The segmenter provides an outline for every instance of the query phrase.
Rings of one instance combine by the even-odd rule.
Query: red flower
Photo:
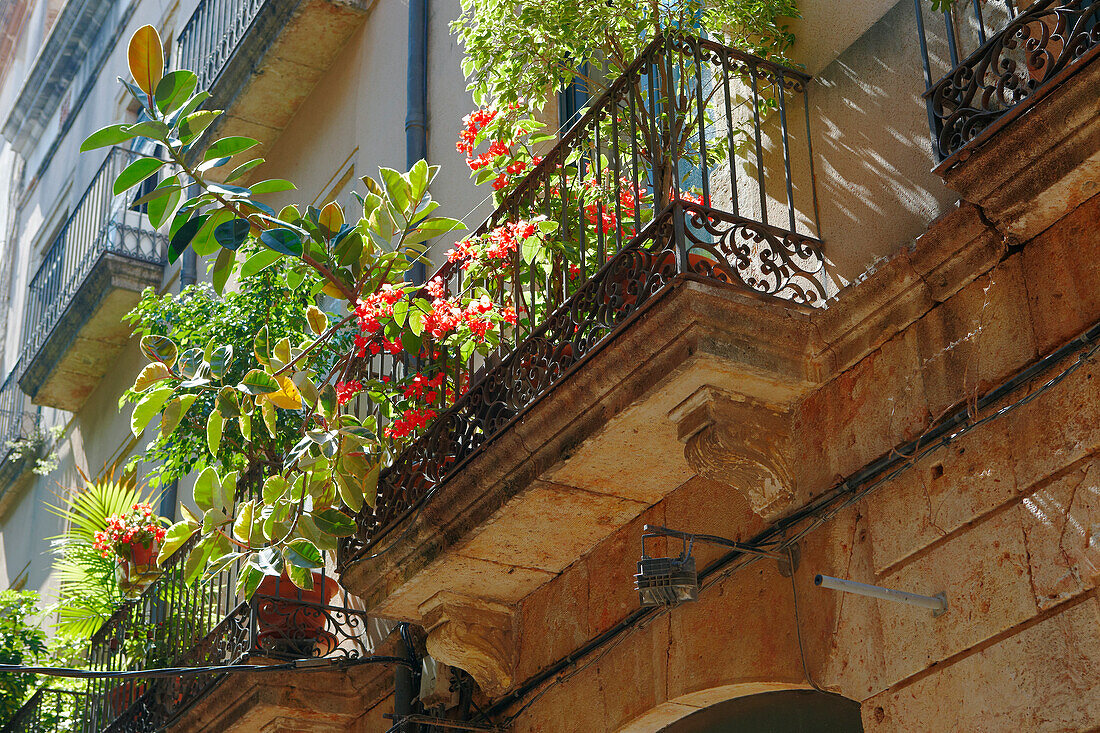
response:
[[[363,390],[363,384],[358,380],[351,380],[347,382],[338,381],[335,386],[337,397],[338,405],[342,406]]]

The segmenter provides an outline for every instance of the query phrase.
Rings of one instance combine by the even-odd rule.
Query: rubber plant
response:
[[[380,470],[452,400],[460,385],[446,384],[436,364],[487,352],[499,345],[501,328],[514,319],[513,305],[478,288],[450,294],[438,280],[423,288],[409,285],[411,268],[424,258],[425,241],[462,227],[457,220],[433,215],[438,206],[428,191],[438,169],[422,161],[405,173],[381,167],[378,179],[362,178],[366,189],[352,215],[333,201],[319,208],[289,205],[276,212],[256,196],[295,189],[290,181],[271,179],[245,185],[237,183],[263,163],[262,157],[228,165],[258,145],[255,139],[238,136],[213,139],[207,134],[222,112],[202,108],[209,98],[189,69],[166,72],[157,30],[147,25],[135,31],[127,49],[132,81],[121,80],[142,108],[137,123],[106,126],[86,139],[81,150],[123,144],[140,137],[154,141],[166,152],[163,159],[141,156],[120,173],[113,188],[118,195],[156,176],[156,187],[134,203],[146,206],[151,225],[168,230],[168,259],[175,262],[187,248],[209,259],[215,291],[280,263],[282,283],[296,292],[309,293],[300,326],[274,334],[264,325],[249,340],[254,365],[241,376],[233,366],[246,357],[215,333],[206,344],[181,349],[170,332],[143,335],[140,348],[149,361],[131,388],[137,397],[130,423],[136,437],[159,415],[161,436],[172,434],[200,400],[208,404],[205,446],[210,459],[195,479],[193,498],[200,511],[169,527],[161,551],[162,560],[199,534],[184,565],[187,578],[210,577],[231,566],[238,567],[237,592],[250,597],[264,576],[286,573],[299,587],[310,588],[325,551],[355,531],[354,513],[375,502]],[[385,351],[416,365],[399,378],[375,379],[361,371],[364,356]],[[252,453],[257,435],[295,429],[290,449],[275,460]],[[215,460],[231,425],[242,462]],[[283,412],[294,413],[296,419],[279,421]],[[333,358],[333,343],[345,347]]]

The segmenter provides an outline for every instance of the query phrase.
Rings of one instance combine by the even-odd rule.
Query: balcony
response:
[[[926,0],[916,0],[918,34],[923,58],[929,122],[940,175],[965,199],[980,206],[1015,239],[1022,242],[1050,225],[1058,214],[1081,203],[1095,191],[1095,181],[1100,177],[1095,102],[1100,70],[1095,62],[1100,50],[1100,4],[1089,0],[1038,0],[1031,2],[960,0],[950,12],[930,13]]]
[[[74,727],[78,718],[75,717],[86,704],[86,696],[82,693],[41,687],[0,730],[0,733],[45,733],[49,731],[70,731],[81,730],[78,726]]]
[[[180,67],[193,70],[199,75],[199,88],[211,91],[207,106],[227,111],[206,134],[210,136],[247,135],[267,145],[275,141],[329,67],[350,37],[362,25],[376,0],[202,0],[180,33],[177,55]]]
[[[130,338],[130,330],[121,317],[134,308],[144,287],[160,287],[166,260],[168,238],[155,232],[142,211],[130,205],[144,188],[116,197],[111,194],[114,179],[137,154],[117,147],[111,151],[52,243],[29,284],[24,321],[23,371],[17,382],[36,404],[77,412]]]
[[[39,436],[39,420],[36,412],[29,411],[24,393],[19,389],[17,381],[21,365],[17,363],[0,386],[0,517],[5,513],[11,484],[27,470],[33,462],[34,456],[22,449],[22,444],[31,445]]]
[[[270,578],[250,600],[243,600],[233,590],[238,567],[233,566],[215,580],[186,582],[183,571],[188,545],[165,563],[161,574],[138,597],[116,612],[92,638],[87,653],[88,669],[118,671],[168,667],[267,664],[299,659],[353,662],[371,651],[369,620],[331,576],[315,573],[317,593],[303,592],[285,580]],[[152,679],[95,679],[79,694],[43,690],[27,702],[2,733],[40,733],[64,730],[98,733],[109,731],[209,730],[262,729],[273,720],[289,716],[302,722],[316,719],[340,729],[339,722],[348,722],[363,713],[351,682],[361,679],[367,669],[311,672],[307,675],[288,673],[295,681],[268,672],[265,676],[216,674]],[[318,699],[305,700],[294,690],[315,683],[321,686]],[[258,699],[247,698],[257,678],[262,693]],[[322,698],[333,703],[319,708],[311,704]]]
[[[818,235],[805,75],[709,41],[674,36],[654,41],[488,218],[479,234],[503,224],[542,215],[557,223],[562,246],[540,270],[515,255],[513,283],[502,283],[521,314],[520,324],[498,353],[484,362],[435,364],[459,398],[384,472],[375,509],[365,508],[357,518],[359,533],[341,546],[342,580],[378,615],[416,621],[429,629],[428,650],[437,658],[465,669],[491,694],[507,686],[507,672],[449,658],[442,629],[465,608],[507,620],[509,608],[692,476],[684,453],[713,389],[764,411],[750,420],[761,433],[786,431],[786,407],[819,377],[800,360],[810,335],[808,316],[836,291],[827,274],[825,248]],[[463,268],[455,263],[439,271],[452,293],[463,288]],[[362,378],[377,377],[399,366],[376,360],[364,366]]]

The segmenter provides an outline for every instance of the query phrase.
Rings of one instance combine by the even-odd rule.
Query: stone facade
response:
[[[817,687],[859,703],[867,731],[1090,731],[1100,719],[1100,399],[1100,363],[1078,348],[1041,372],[1024,371],[1100,321],[1099,196],[1091,195],[1098,125],[1095,102],[1066,117],[1096,85],[1097,64],[1085,64],[1078,73],[946,175],[965,200],[906,248],[818,313],[747,302],[704,283],[684,282],[545,400],[435,499],[388,559],[353,566],[343,578],[380,613],[422,624],[425,598],[453,587],[493,605],[485,623],[506,605],[513,647],[499,650],[496,669],[469,666],[498,717],[517,731],[654,731],[725,700],[772,691]],[[901,468],[801,538],[798,570],[787,578],[774,560],[762,559],[707,579],[698,600],[649,617],[610,638],[600,638],[640,607],[631,583],[646,523],[747,541],[961,409],[976,426]],[[815,573],[948,598],[945,614],[815,587]],[[1056,116],[1073,121],[1072,140],[1051,147],[1046,124]],[[991,185],[985,174],[1012,149],[1018,174]],[[447,633],[447,663],[463,666],[462,636]],[[700,569],[718,560],[726,549],[695,545]],[[467,659],[477,661],[485,634],[470,632]],[[978,408],[978,398],[1015,379],[999,398]],[[639,368],[627,375],[619,366],[632,348]],[[502,694],[532,680],[538,683],[513,701]],[[456,619],[472,629],[469,598]],[[748,340],[753,332],[769,335],[766,346]],[[428,649],[439,620],[428,619]]]

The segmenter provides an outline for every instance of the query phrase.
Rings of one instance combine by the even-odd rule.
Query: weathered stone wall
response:
[[[963,435],[849,508],[805,539],[796,581],[807,668],[816,684],[862,702],[867,730],[1085,730],[1100,719],[1100,607],[1095,588],[1100,570],[1100,402],[1097,397],[1100,367],[1093,359],[1035,399]],[[819,493],[1052,350],[1100,319],[1100,267],[1096,262],[1100,197],[1093,198],[1010,255],[1002,237],[969,205],[941,220],[911,248],[845,295],[819,326],[838,373],[799,405],[794,425],[803,500]],[[736,695],[808,684],[799,659],[791,584],[770,561],[760,561],[703,591],[698,603],[680,607],[625,636],[601,658],[587,657],[517,719],[515,731],[653,730],[696,709]],[[523,680],[561,658],[638,607],[631,583],[644,522],[745,539],[764,527],[742,498],[726,486],[696,477],[613,535],[521,603],[517,680]],[[929,594],[946,590],[951,610],[936,619],[924,610],[814,588],[815,572]],[[984,417],[1040,387],[1053,374],[1043,374],[979,415]],[[701,567],[722,551],[696,548]]]

